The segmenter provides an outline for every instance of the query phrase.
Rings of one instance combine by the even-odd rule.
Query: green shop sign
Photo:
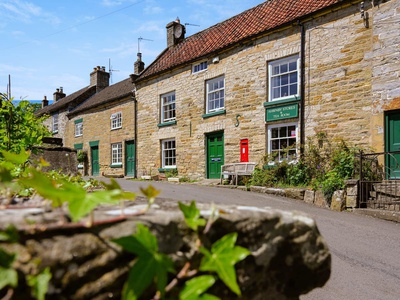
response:
[[[293,104],[269,108],[266,109],[266,122],[271,121],[281,120],[283,119],[294,118],[298,117],[298,104],[296,103],[297,104]]]

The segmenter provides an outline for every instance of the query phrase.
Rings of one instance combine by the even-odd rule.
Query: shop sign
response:
[[[280,120],[291,118],[295,118],[298,117],[298,103],[294,104],[268,108],[266,110],[266,122]]]

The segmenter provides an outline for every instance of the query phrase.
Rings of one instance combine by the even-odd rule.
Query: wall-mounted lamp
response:
[[[213,64],[219,63],[219,56],[217,56],[213,58],[212,61]]]

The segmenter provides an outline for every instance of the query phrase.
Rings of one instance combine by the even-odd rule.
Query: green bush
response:
[[[250,185],[267,186],[265,187],[278,186],[308,186],[315,190],[321,190],[329,201],[335,190],[343,189],[345,186],[345,181],[355,175],[357,166],[356,155],[360,150],[349,146],[344,140],[334,141],[330,141],[325,134],[320,134],[313,139],[309,138],[304,148],[304,153],[296,163],[287,161],[271,163],[272,159],[267,155],[263,158],[262,162],[265,168],[257,168],[254,173],[250,181]]]

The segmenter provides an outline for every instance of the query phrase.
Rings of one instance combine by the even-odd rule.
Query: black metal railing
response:
[[[360,151],[359,155],[359,164],[358,168],[359,178],[359,208],[367,208],[400,211],[400,151],[393,152],[367,153]]]

